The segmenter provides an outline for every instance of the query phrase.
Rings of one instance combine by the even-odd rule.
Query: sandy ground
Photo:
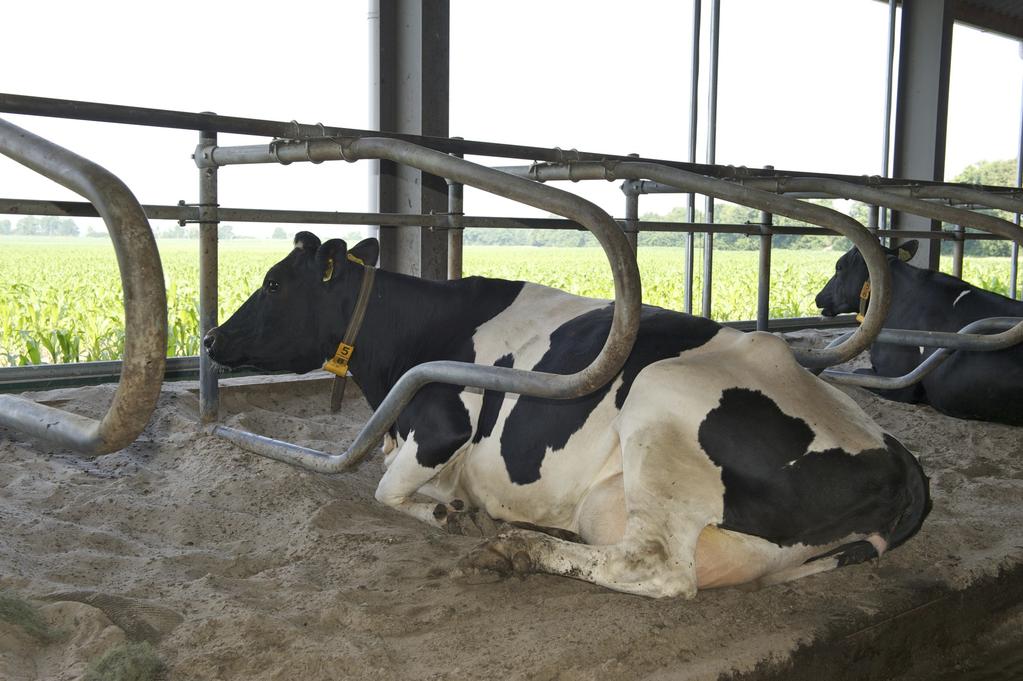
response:
[[[0,622],[0,679],[67,680],[80,678],[87,661],[123,640],[152,640],[175,680],[378,679],[715,679],[723,672],[748,670],[764,658],[777,660],[828,631],[861,628],[873,618],[908,609],[921,589],[961,588],[1023,560],[1023,429],[951,419],[924,407],[885,402],[860,389],[847,390],[865,410],[918,455],[931,478],[934,510],[919,536],[875,565],[855,566],[752,593],[733,589],[701,592],[694,600],[652,600],[622,595],[572,580],[539,575],[506,579],[451,576],[459,560],[480,540],[441,533],[379,505],[372,497],[382,458],[376,455],[355,472],[331,477],[309,473],[249,454],[201,433],[196,426],[197,398],[194,383],[166,384],[157,410],[140,440],[121,452],[89,460],[0,427],[0,588],[40,600],[46,617],[67,633],[61,642],[45,645]],[[225,422],[308,446],[340,452],[370,413],[351,383],[343,416],[327,415],[329,383],[316,377],[295,382],[233,379],[221,391]],[[34,399],[91,416],[101,416],[113,393],[112,385],[31,393]]]

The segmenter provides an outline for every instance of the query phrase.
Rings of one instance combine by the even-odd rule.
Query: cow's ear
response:
[[[294,248],[313,253],[320,247],[321,243],[318,237],[313,233],[306,231],[301,231],[296,234],[294,240]]]
[[[342,269],[341,264],[346,256],[347,248],[346,242],[341,239],[330,239],[322,244],[316,252],[316,258],[317,270],[323,282],[328,282],[339,275]]]
[[[919,244],[918,240],[911,240],[902,244],[898,247],[897,252],[899,259],[904,262],[907,262],[913,258],[917,251]]]
[[[379,244],[377,240],[373,238],[369,238],[361,241],[350,249],[349,254],[349,258],[356,258],[363,264],[367,266],[372,267],[376,265],[379,255]]]

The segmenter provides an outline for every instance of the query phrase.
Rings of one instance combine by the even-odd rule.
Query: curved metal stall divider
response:
[[[308,140],[298,142],[280,141],[267,145],[227,148],[200,145],[194,158],[201,169],[229,164],[306,161],[380,159],[389,160],[545,210],[580,223],[594,234],[608,256],[615,285],[615,306],[610,332],[601,351],[589,366],[575,374],[563,375],[449,361],[433,361],[416,366],[401,377],[346,452],[332,455],[216,424],[208,426],[209,431],[255,453],[318,472],[336,472],[349,468],[367,455],[419,389],[431,381],[555,399],[567,399],[587,394],[608,382],[621,369],[632,348],[638,329],[641,304],[640,279],[635,257],[622,230],[608,214],[595,205],[571,193],[520,178],[402,140],[368,137]]]
[[[112,239],[121,275],[125,315],[125,349],[119,383],[111,405],[101,421],[49,407],[15,395],[0,395],[0,423],[90,456],[96,456],[121,449],[134,441],[144,428],[155,408],[164,376],[167,342],[166,298],[162,266],[150,226],[140,205],[121,180],[97,164],[0,118],[0,152],[84,197],[94,205],[105,223]]]

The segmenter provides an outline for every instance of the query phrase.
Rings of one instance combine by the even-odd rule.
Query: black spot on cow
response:
[[[476,432],[473,438],[473,443],[477,443],[492,434],[498,420],[500,409],[504,399],[505,393],[499,391],[485,390],[483,398]],[[514,365],[513,354],[507,354],[495,361],[494,366],[510,368]]]
[[[700,445],[715,464],[721,467],[725,490],[722,528],[761,537],[783,546],[796,544],[823,545],[853,534],[881,533],[893,548],[916,532],[931,507],[925,477],[915,459],[893,438],[885,435],[885,446],[853,454],[837,447],[814,452],[808,449],[814,438],[813,430],[804,420],[785,414],[775,402],[758,391],[732,387],[724,391],[718,406],[708,414],[698,431]],[[861,546],[849,545],[839,561],[857,562],[870,554]]]
[[[520,396],[508,417],[501,436],[501,450],[511,481],[518,484],[529,484],[540,479],[540,468],[548,448],[556,452],[564,447],[572,435],[580,430],[595,407],[606,396],[613,381],[588,395],[570,400],[557,400]],[[714,337],[721,327],[713,321],[651,306],[644,306],[641,313],[641,324],[634,347],[621,372],[623,383],[615,395],[616,406],[622,406],[638,373],[651,363],[678,355],[687,350],[701,346]],[[522,368],[561,374],[575,373],[589,365],[603,346],[611,325],[614,305],[590,311],[562,325],[552,333],[550,348],[535,366]]]

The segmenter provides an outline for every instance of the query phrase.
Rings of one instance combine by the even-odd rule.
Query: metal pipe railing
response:
[[[222,222],[282,223],[344,225],[373,225],[380,224],[425,227],[438,230],[454,230],[466,228],[491,229],[545,229],[585,231],[584,227],[573,221],[560,218],[535,218],[463,215],[456,218],[443,214],[414,214],[376,213],[218,207],[218,218]],[[86,202],[43,200],[21,200],[0,198],[0,214],[69,216],[74,217],[99,217],[95,207]],[[637,223],[637,231],[690,233],[712,230],[717,234],[724,233],[760,236],[761,230],[757,223],[721,223],[641,221]],[[950,241],[963,240],[1003,240],[1000,236],[977,232],[960,234],[954,231],[876,230],[875,235]],[[197,223],[201,220],[199,206],[180,204],[174,205],[140,205],[148,219]],[[772,225],[771,232],[776,235],[835,235],[832,230],[814,227]],[[789,198],[802,198],[800,193],[785,193]],[[523,178],[528,176],[528,166],[521,166]],[[623,219],[615,221],[624,230],[627,224]],[[682,193],[676,187],[674,193]]]
[[[889,0],[889,11],[887,45],[887,58],[885,80],[885,98],[883,124],[882,157],[881,171],[882,177],[887,178],[889,174],[891,135],[891,125],[893,105],[892,92],[893,94],[895,44],[896,0]],[[878,226],[884,230],[888,227],[889,210],[880,208],[880,222]]]
[[[449,280],[463,278],[463,245],[464,229],[462,221],[464,214],[464,187],[461,183],[448,181],[447,187],[448,191],[447,202],[448,206],[447,217],[449,221],[447,243],[448,253],[447,276]],[[461,158],[459,154],[454,155]]]
[[[688,144],[688,163],[695,165],[699,114],[698,96],[699,92],[700,43],[702,5],[701,0],[693,0],[691,52],[690,103],[689,137]],[[684,289],[683,309],[687,313],[692,313],[695,259],[694,232],[686,235],[683,267]],[[696,193],[689,193],[687,201],[687,218],[689,222],[696,222]]]
[[[125,311],[125,347],[120,380],[111,405],[99,421],[11,395],[0,395],[0,423],[91,456],[113,452],[130,444],[145,427],[156,405],[164,375],[167,340],[166,300],[162,267],[151,229],[136,199],[118,178],[95,163],[0,118],[0,152],[89,200],[103,218],[111,237],[120,269]]]
[[[708,90],[707,119],[706,160],[708,165],[716,165],[717,111],[719,70],[720,17],[720,0],[711,0],[709,50],[710,61]],[[712,309],[713,258],[714,252],[714,233],[708,230],[704,235],[703,262],[703,273],[701,303],[702,316],[710,318]],[[714,196],[705,195],[705,221],[712,224],[714,220]]]
[[[836,383],[868,388],[892,390],[905,388],[918,382],[940,365],[956,350],[979,351],[995,351],[1011,347],[1014,343],[1006,339],[1003,334],[992,336],[975,334],[979,332],[1010,329],[1021,322],[1022,318],[997,317],[977,320],[968,324],[956,333],[919,331],[896,329],[883,329],[875,341],[903,345],[934,347],[939,348],[910,372],[900,377],[890,377],[826,369],[820,375]],[[831,345],[841,342],[845,335],[834,340]]]
[[[200,169],[199,194],[199,324],[200,338],[205,338],[206,333],[218,324],[218,272],[219,224],[218,201],[218,170],[216,166],[208,166]],[[211,423],[217,419],[219,410],[219,386],[216,369],[207,353],[200,350],[199,385],[199,415],[201,423]],[[217,142],[217,132],[200,131],[200,146],[215,146]]]
[[[773,191],[784,192],[788,189],[796,191],[825,191],[835,196],[871,203],[900,211],[983,230],[989,232],[1018,244],[1023,244],[1023,229],[1012,223],[993,216],[898,194],[879,189],[826,178],[785,178],[774,180],[754,180],[742,183],[753,186],[766,187]],[[933,190],[946,196],[977,203],[995,202],[994,198],[976,190],[957,187],[948,187]],[[992,337],[1008,346],[1023,342],[1023,320],[1014,327]],[[997,202],[1013,206],[1014,200],[1009,197],[998,197]]]
[[[651,163],[610,161],[605,163],[583,162],[564,164],[536,164],[523,171],[528,177],[541,182],[566,179],[584,180],[651,179],[666,185],[676,186],[683,193],[691,191],[776,214],[821,225],[850,239],[863,254],[872,280],[872,297],[878,307],[871,306],[860,329],[839,347],[820,350],[795,349],[794,353],[801,364],[810,368],[821,368],[846,361],[866,348],[880,330],[890,303],[890,275],[884,253],[874,236],[853,218],[832,209],[730,182]],[[880,288],[873,286],[875,275]]]
[[[274,137],[292,140],[323,137],[381,137],[404,140],[442,152],[557,163],[572,160],[602,161],[606,160],[629,161],[629,156],[573,150],[569,152],[559,148],[538,147],[337,127],[320,124],[303,124],[296,121],[276,121],[91,102],[0,93],[0,113],[9,113],[166,128]],[[753,168],[688,163],[667,159],[641,158],[640,161],[675,167],[710,176],[731,179],[746,177],[802,176],[811,175],[856,182],[868,181],[878,186],[905,185],[908,180],[789,170],[777,170],[772,173]],[[922,186],[946,183],[939,181],[915,180],[911,184]],[[1000,191],[1005,187],[985,186],[980,189]]]
[[[557,399],[578,397],[589,393],[607,383],[620,370],[632,348],[638,330],[641,305],[640,279],[635,257],[621,229],[603,210],[578,196],[538,184],[426,148],[398,140],[382,138],[324,139],[301,142],[277,142],[267,145],[226,148],[205,147],[196,150],[195,159],[199,168],[225,164],[337,160],[386,159],[573,219],[591,230],[607,254],[614,279],[615,303],[609,336],[600,352],[590,365],[575,374],[563,375],[449,361],[433,361],[416,366],[401,377],[344,454],[326,454],[219,425],[212,426],[209,431],[264,456],[321,472],[335,472],[348,468],[362,459],[383,435],[419,389],[428,383],[436,382]]]

